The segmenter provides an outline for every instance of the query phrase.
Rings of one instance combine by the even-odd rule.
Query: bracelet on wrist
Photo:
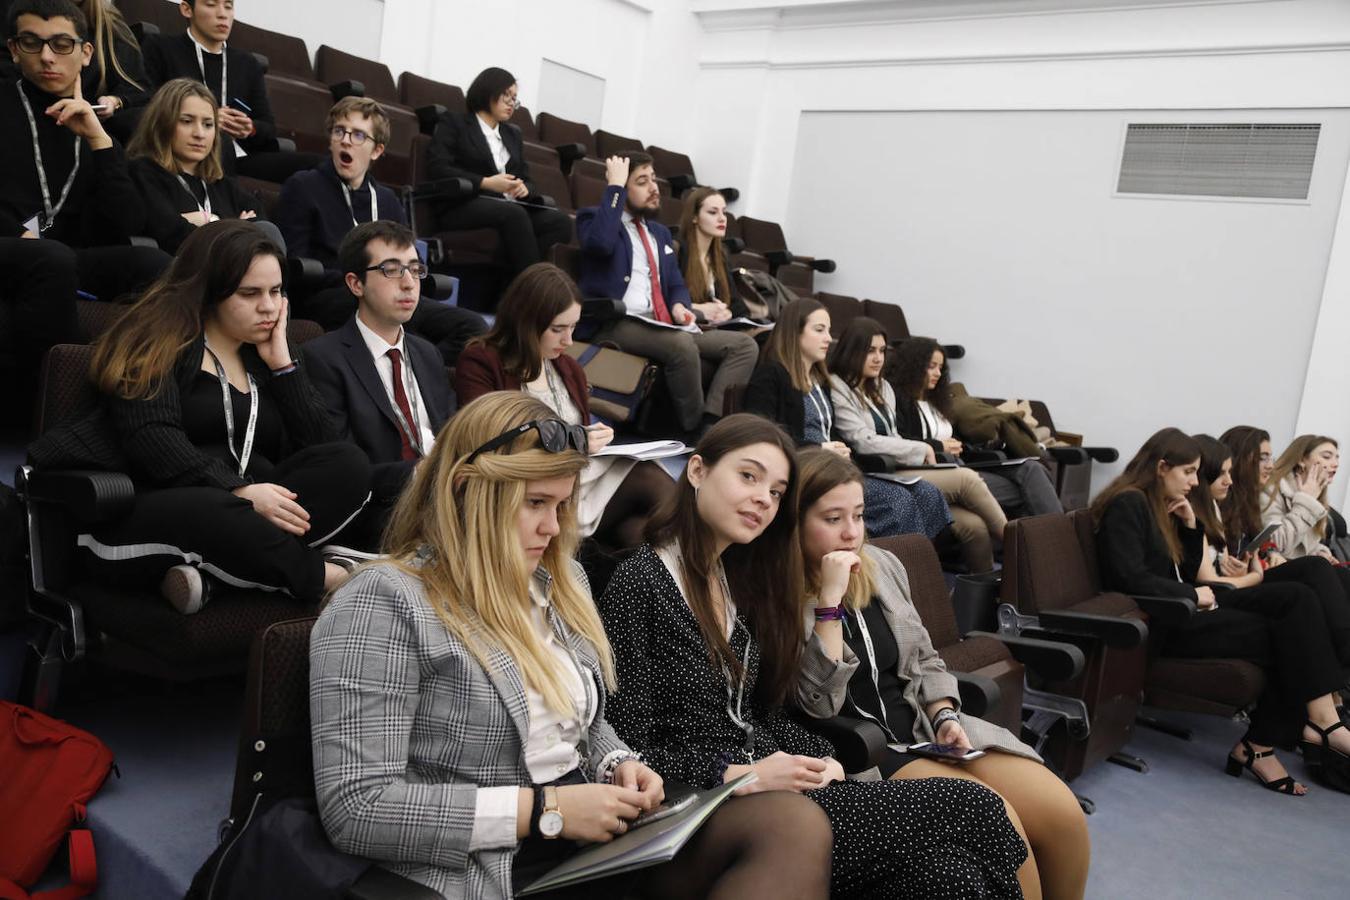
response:
[[[932,728],[935,734],[949,721],[960,722],[959,715],[955,708],[948,706],[938,711],[931,719]]]
[[[273,376],[277,376],[289,374],[293,372],[298,368],[298,364],[293,361],[286,365],[275,369],[271,369],[271,373]]]
[[[814,614],[817,622],[843,621],[847,616],[847,610],[842,603],[838,605],[830,607],[818,607],[814,608]]]

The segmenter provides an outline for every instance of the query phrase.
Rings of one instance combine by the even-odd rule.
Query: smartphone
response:
[[[246,114],[251,116],[252,110],[250,106],[238,97],[231,98],[230,103]]]
[[[960,748],[954,745],[928,742],[924,742],[909,745],[908,752],[927,758],[943,761],[954,762],[968,762],[982,757],[986,755],[984,750]]]
[[[691,807],[697,799],[697,794],[691,793],[676,800],[663,803],[655,809],[641,814],[628,825],[630,830],[660,821],[685,810]]]

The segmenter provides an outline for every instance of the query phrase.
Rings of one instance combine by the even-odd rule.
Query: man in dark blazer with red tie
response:
[[[341,541],[367,550],[376,545],[391,510],[417,462],[430,452],[437,434],[451,414],[452,396],[443,360],[436,346],[402,328],[417,307],[420,292],[419,274],[427,271],[418,256],[413,232],[401,224],[381,219],[352,229],[338,251],[348,286],[358,299],[358,313],[339,329],[306,343],[301,349],[309,376],[343,437],[357,443],[371,460],[373,472],[372,500]]]

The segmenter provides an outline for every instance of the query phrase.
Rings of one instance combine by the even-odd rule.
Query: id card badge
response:
[[[41,223],[41,218],[40,214],[35,214],[32,218],[22,223],[22,227],[28,232],[36,236],[40,237],[42,232]]]

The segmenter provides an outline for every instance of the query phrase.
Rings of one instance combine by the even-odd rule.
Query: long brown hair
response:
[[[156,92],[143,113],[127,149],[128,158],[147,158],[167,172],[178,173],[181,168],[173,152],[173,141],[183,104],[190,96],[202,100],[210,106],[213,116],[218,116],[218,104],[210,90],[200,82],[184,78],[178,78],[167,82]],[[208,183],[215,183],[224,177],[220,156],[220,131],[218,125],[213,132],[211,152],[198,164],[195,175]]]
[[[1222,442],[1207,434],[1197,434],[1192,436],[1201,449],[1197,485],[1187,497],[1196,516],[1198,526],[1202,529],[1212,547],[1223,548],[1228,545],[1227,534],[1214,500],[1211,485],[1222,474],[1223,464],[1232,458],[1231,450]]]
[[[110,0],[74,0],[86,17],[94,47],[94,62],[99,72],[98,95],[105,95],[108,89],[108,71],[110,66],[123,81],[138,89],[146,87],[134,79],[122,66],[116,55],[115,44],[120,41],[127,44],[140,55],[141,49],[133,33],[121,13]]]
[[[815,363],[808,367],[802,357],[800,341],[809,317],[816,312],[827,309],[821,302],[808,298],[801,298],[785,305],[780,310],[775,326],[763,349],[762,358],[779,363],[786,369],[795,388],[804,392],[810,391],[815,383],[829,385],[829,373],[824,362]]]
[[[1227,498],[1219,504],[1229,545],[1237,545],[1245,538],[1255,537],[1263,527],[1261,514],[1262,504],[1260,477],[1260,445],[1271,440],[1267,431],[1253,426],[1240,425],[1230,428],[1221,435],[1219,440],[1231,451],[1233,460],[1232,471],[1233,484]]]
[[[699,245],[697,217],[703,203],[713,197],[723,197],[717,189],[705,186],[696,188],[685,196],[679,222],[679,235],[686,249],[683,276],[685,284],[693,301],[701,303],[713,299],[711,288],[715,286],[717,300],[730,305],[732,298],[724,247],[721,240],[715,237],[710,239],[706,260],[713,277],[713,285],[708,284],[703,263],[698,257],[697,250]]]
[[[852,461],[821,447],[810,447],[798,451],[797,459],[800,484],[798,499],[798,522],[803,521],[811,509],[823,496],[841,485],[855,483],[861,488],[864,483],[863,473]],[[850,576],[844,602],[849,609],[863,609],[870,603],[874,590],[875,567],[867,555],[860,553],[862,563],[859,571]],[[819,591],[819,559],[808,558],[803,551],[804,596],[815,596]]]
[[[882,376],[865,377],[863,373],[867,358],[870,353],[874,337],[879,335],[885,338],[886,333],[878,322],[868,317],[857,317],[848,323],[839,337],[830,348],[827,361],[829,371],[843,380],[848,387],[862,399],[869,400],[879,409],[885,405],[885,399],[881,388]]]
[[[898,392],[915,401],[925,400],[946,418],[951,419],[952,395],[950,384],[950,373],[945,351],[937,340],[927,337],[911,336],[901,342],[896,352],[894,367],[894,384]],[[934,352],[943,353],[942,371],[938,382],[932,390],[927,389],[927,368]]]
[[[221,220],[195,229],[184,241],[169,267],[96,343],[91,363],[91,378],[102,392],[128,399],[142,399],[158,395],[181,352],[203,333],[204,324],[221,302],[233,295],[257,257],[270,255],[278,261],[284,277],[287,262],[281,250],[255,225],[241,220]]]
[[[1281,483],[1286,477],[1296,474],[1296,469],[1301,470],[1306,459],[1318,446],[1328,443],[1339,448],[1338,442],[1333,438],[1321,435],[1307,434],[1296,437],[1276,460],[1269,482],[1266,486],[1263,503],[1268,505],[1279,492]],[[1314,533],[1320,538],[1324,537],[1327,529],[1328,516],[1324,515],[1313,528]],[[1328,508],[1327,489],[1324,485],[1317,499],[1324,508]]]
[[[1149,438],[1126,466],[1124,471],[1105,487],[1092,502],[1091,509],[1094,525],[1099,526],[1106,509],[1119,496],[1132,490],[1144,496],[1152,513],[1155,525],[1161,533],[1174,563],[1181,562],[1183,551],[1174,519],[1167,510],[1167,501],[1160,486],[1158,463],[1163,462],[1172,467],[1194,463],[1200,459],[1201,449],[1197,441],[1177,428],[1168,427],[1160,430]]]
[[[539,339],[555,318],[581,302],[582,296],[576,284],[568,274],[553,264],[540,262],[529,266],[512,281],[497,306],[495,323],[489,332],[471,343],[480,343],[496,351],[506,372],[527,383],[539,377],[543,366]]]
[[[803,595],[801,558],[797,538],[797,481],[795,443],[780,427],[759,416],[736,413],[717,422],[698,443],[693,452],[710,468],[730,453],[751,445],[765,443],[780,448],[787,460],[790,475],[776,514],[760,536],[748,544],[733,544],[720,555],[733,599],[748,621],[762,654],[756,694],[767,705],[781,704],[796,676],[803,637],[798,602]],[[656,547],[679,543],[688,603],[696,618],[712,664],[725,667],[738,679],[742,668],[718,623],[708,585],[718,562],[713,534],[698,512],[696,492],[685,469],[672,496],[647,524],[647,541]]]

